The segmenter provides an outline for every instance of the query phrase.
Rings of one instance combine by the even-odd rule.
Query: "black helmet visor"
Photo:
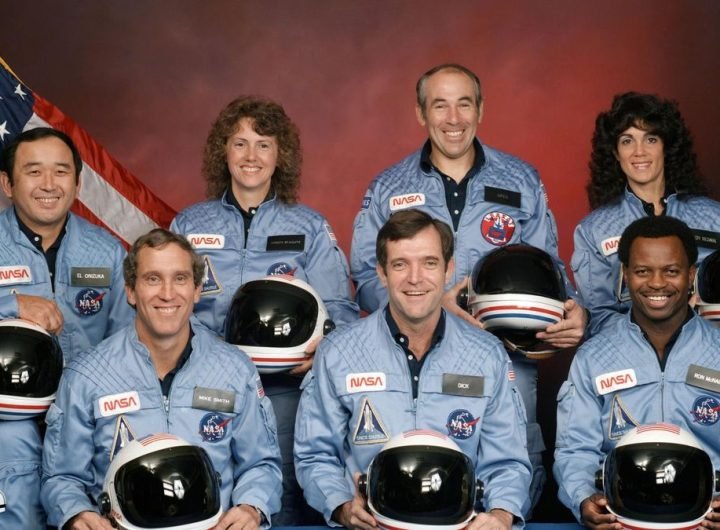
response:
[[[266,280],[255,280],[247,283],[240,287],[234,296],[226,321],[226,341],[232,344],[276,348],[287,348],[301,345],[310,339],[315,329],[318,316],[318,304],[314,297],[304,289],[285,283]]]
[[[220,495],[218,482],[211,461],[203,449],[193,446],[180,446],[161,450],[130,461],[117,471],[114,482],[120,508],[128,521],[135,526],[147,528],[163,528],[203,521],[211,518],[220,510]]]
[[[56,392],[62,371],[63,365],[62,354],[56,340],[49,336],[37,331],[18,326],[1,326],[0,331],[0,395],[34,398],[41,398],[51,396]]]
[[[461,523],[469,518],[473,510],[475,501],[475,482],[473,466],[469,459],[461,453],[444,448],[420,446],[394,448],[380,452],[373,461],[368,472],[368,497],[374,508],[380,515],[399,521],[428,525],[449,525]]]
[[[609,454],[604,466],[605,492],[610,507],[618,516],[650,523],[680,523],[692,521],[703,516],[709,507],[714,488],[713,467],[709,457],[705,452],[695,448],[677,444],[642,443],[616,448]]]

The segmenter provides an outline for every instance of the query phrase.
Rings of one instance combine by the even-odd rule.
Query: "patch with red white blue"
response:
[[[105,292],[100,293],[100,292],[92,288],[84,288],[76,295],[75,302],[75,308],[80,315],[85,316],[91,316],[101,312],[103,305],[103,299],[106,294]]]
[[[695,422],[707,426],[715,424],[720,417],[720,401],[714,397],[705,395],[697,398],[693,404],[691,412]]]
[[[256,378],[256,392],[259,399],[260,399],[264,398],[266,394],[265,395],[264,387],[261,380],[261,377],[258,375]]]
[[[297,267],[294,268],[289,264],[285,262],[278,262],[271,265],[267,270],[266,275],[270,276],[277,275],[283,275],[294,276],[297,269]]]
[[[233,417],[227,417],[221,414],[215,413],[208,413],[201,419],[199,427],[199,433],[203,441],[213,443],[219,442],[225,438],[230,428],[230,423]]]
[[[447,427],[449,436],[459,440],[466,440],[473,436],[477,428],[480,418],[475,418],[467,409],[456,409],[449,414],[446,427]]]
[[[511,239],[515,230],[515,222],[513,218],[502,212],[491,212],[484,217],[481,223],[481,232],[484,239],[493,245],[498,246],[502,246],[508,243]]]

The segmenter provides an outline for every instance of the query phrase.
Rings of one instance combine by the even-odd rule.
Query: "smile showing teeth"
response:
[[[459,137],[462,135],[463,131],[446,131],[445,134],[453,138]]]
[[[176,307],[160,307],[156,309],[161,313],[168,314],[174,313],[177,309]]]
[[[36,200],[42,203],[47,204],[53,203],[58,201],[60,199],[57,197],[39,197],[34,200]]]
[[[648,296],[648,299],[652,301],[663,301],[667,299],[669,297],[665,295],[657,295],[655,296]]]

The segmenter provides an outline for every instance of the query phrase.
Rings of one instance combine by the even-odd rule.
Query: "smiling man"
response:
[[[608,454],[623,434],[640,425],[661,422],[670,422],[691,431],[700,441],[710,456],[716,469],[720,468],[720,414],[720,357],[718,353],[720,330],[695,314],[688,304],[698,252],[692,231],[681,221],[672,217],[642,217],[629,225],[621,236],[618,252],[632,303],[630,312],[612,323],[580,347],[572,363],[569,376],[559,392],[557,435],[554,472],[559,486],[559,499],[573,511],[578,520],[593,529],[624,529],[606,509],[607,500],[595,487],[595,473],[603,457]],[[720,514],[711,511],[703,526],[720,529]],[[720,502],[716,498],[712,507],[719,510]]]
[[[0,212],[0,319],[21,318],[32,322],[57,335],[66,361],[132,322],[133,312],[126,302],[122,272],[122,262],[125,252],[120,243],[106,231],[68,212],[80,189],[81,156],[68,135],[54,129],[41,127],[25,131],[4,146],[0,160],[0,184],[4,193],[12,202],[12,206]],[[45,530],[45,521],[39,498],[42,439],[36,420],[0,421],[0,493],[6,500],[5,510],[0,515],[0,527]]]
[[[253,363],[233,346],[227,344],[190,317],[201,292],[204,263],[184,237],[157,228],[135,241],[124,263],[127,298],[136,309],[135,323],[71,361],[64,371],[56,401],[47,414],[48,428],[44,446],[42,498],[50,523],[71,530],[111,530],[111,522],[100,514],[90,499],[97,499],[112,457],[128,440],[167,431],[205,449],[221,477],[221,502],[225,512],[215,529],[236,528],[250,530],[269,526],[270,514],[280,509],[281,478],[279,453],[274,415]]]
[[[488,511],[477,516],[467,528],[473,530],[495,528],[510,529],[512,522],[522,520],[522,508],[527,504],[531,470],[526,452],[524,407],[513,395],[507,357],[501,343],[492,335],[445,311],[441,305],[447,280],[453,274],[453,235],[449,226],[423,212],[413,209],[395,213],[379,231],[376,249],[378,265],[377,272],[388,293],[388,305],[358,322],[337,329],[320,343],[313,370],[307,375],[298,413],[295,448],[297,476],[309,504],[324,515],[329,525],[367,530],[377,525],[353,482],[353,474],[365,472],[371,460],[393,435],[413,429],[430,429],[451,436],[475,466],[476,476],[485,483],[484,507]]]
[[[483,117],[484,105],[479,77],[466,67],[456,64],[442,64],[431,69],[420,77],[416,86],[416,115],[418,122],[427,132],[428,139],[422,148],[381,173],[370,185],[354,222],[351,255],[351,275],[357,286],[356,297],[361,309],[370,312],[382,307],[387,296],[376,270],[377,262],[373,251],[378,230],[393,213],[408,208],[418,208],[452,227],[455,235],[454,271],[446,278],[444,308],[478,326],[475,320],[456,303],[457,295],[467,287],[467,278],[476,263],[488,253],[504,245],[523,243],[545,250],[563,267],[558,257],[557,236],[554,218],[548,207],[544,187],[535,169],[518,158],[481,143],[476,134]],[[544,483],[545,471],[542,462],[543,441],[540,426],[536,421],[537,363],[513,352],[517,386],[521,393],[528,413],[528,444],[534,471],[531,506],[538,501]],[[575,347],[582,338],[587,321],[584,309],[572,299],[566,301],[564,319],[538,333],[538,338],[558,348]],[[565,277],[567,293],[575,293],[574,289]]]

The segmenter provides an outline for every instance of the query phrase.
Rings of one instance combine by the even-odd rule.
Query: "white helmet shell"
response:
[[[193,468],[195,478],[200,477],[212,491],[208,494],[217,504],[216,510],[212,508],[212,503],[201,505],[207,512],[201,514],[201,519],[189,523],[173,524],[171,517],[161,527],[176,530],[212,530],[222,516],[222,509],[219,498],[219,479],[205,451],[172,434],[166,433],[158,433],[131,441],[116,453],[112,459],[104,481],[104,489],[99,501],[101,511],[123,530],[145,530],[149,528],[158,528],[157,524],[146,526],[133,521],[133,517],[127,511],[122,492],[117,489],[122,489],[122,484],[118,477],[129,467],[147,460],[155,456],[165,456],[164,464],[172,457],[170,451],[175,451],[175,458],[178,453],[178,448],[189,450],[191,457],[188,461],[197,464]],[[162,480],[163,498],[172,500],[174,496],[179,502],[192,491],[193,485],[178,473],[173,481],[172,492],[167,487],[169,480]],[[202,468],[204,472],[199,472],[197,468]],[[135,505],[136,511],[141,510]],[[162,465],[157,465],[158,471]]]
[[[284,372],[307,361],[306,349],[316,339],[322,337],[334,327],[322,300],[314,289],[305,281],[286,275],[275,275],[243,284],[236,292],[225,322],[227,342],[233,344],[250,357],[261,374]]]

